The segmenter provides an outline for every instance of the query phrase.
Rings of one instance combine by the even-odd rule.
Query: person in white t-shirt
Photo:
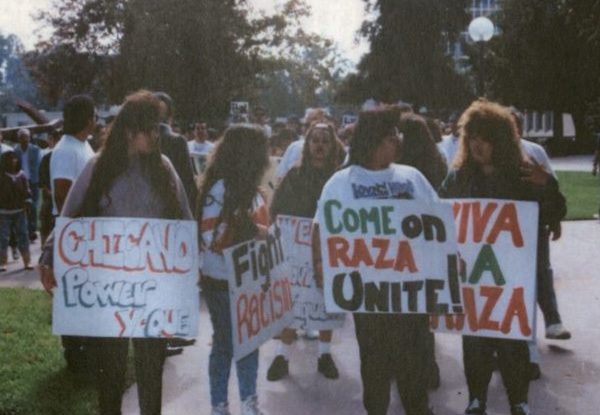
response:
[[[550,260],[549,240],[558,240],[561,235],[561,222],[550,224],[545,231],[545,237],[538,240],[538,253],[540,266],[537,270],[537,301],[543,315],[545,326],[546,338],[557,340],[568,340],[572,334],[562,325],[562,318],[559,312],[556,294],[553,283],[554,275]],[[510,110],[516,125],[519,138],[524,151],[531,158],[533,165],[529,167],[530,174],[537,174],[543,176],[553,176],[555,180],[559,180],[551,165],[549,157],[542,146],[523,138],[523,114],[512,106]],[[540,358],[535,337],[529,344],[530,360],[529,375],[531,380],[536,380],[541,377]]]
[[[194,139],[187,143],[189,152],[196,154],[208,154],[214,148],[214,144],[208,140],[207,124],[201,121],[196,123],[194,129]]]
[[[449,121],[451,128],[451,133],[448,135],[442,137],[442,141],[438,142],[437,145],[439,152],[445,157],[447,165],[450,166],[452,165],[454,158],[458,149],[459,140],[458,125],[457,127],[458,113],[454,113],[449,116]]]
[[[354,319],[360,357],[360,370],[363,386],[363,405],[369,415],[386,414],[389,405],[391,383],[395,380],[406,415],[432,415],[428,402],[427,382],[428,354],[423,346],[429,335],[429,320],[427,315],[354,313]],[[325,185],[320,200],[337,199],[343,204],[345,200],[364,199],[408,199],[430,203],[438,201],[438,196],[425,177],[415,167],[393,164],[401,147],[402,137],[398,130],[399,110],[391,108],[383,108],[361,112],[350,148],[348,166],[334,174]],[[322,262],[320,248],[319,223],[315,223],[313,238],[313,260],[317,284],[322,283]],[[318,209],[315,219],[320,216]]]
[[[87,138],[92,132],[96,122],[96,117],[93,99],[86,95],[77,95],[70,98],[66,104],[63,113],[63,136],[54,149],[50,161],[50,181],[53,204],[53,216],[59,216],[72,185],[94,154]],[[61,339],[68,370],[73,373],[85,374],[89,373],[90,361],[86,338],[79,336],[62,336]]]
[[[73,183],[88,162],[95,155],[87,139],[93,130],[96,122],[96,117],[93,99],[86,95],[76,95],[69,99],[65,106],[63,115],[64,121],[63,136],[54,149],[50,164],[50,180],[53,202],[53,215],[59,215],[67,195]]]

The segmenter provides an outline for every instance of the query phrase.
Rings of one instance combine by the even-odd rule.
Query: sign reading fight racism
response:
[[[361,199],[345,203],[333,199],[321,200],[318,219],[323,259],[324,289],[327,312],[414,313],[427,313],[442,314],[462,312],[457,264],[457,246],[452,214],[452,206],[448,203],[434,203],[425,205],[416,201],[392,199],[381,200]]]
[[[345,318],[345,314],[327,314],[322,290],[317,287],[314,277],[312,257],[312,218],[307,218],[292,216],[278,215],[278,225],[281,230],[286,259],[290,267],[294,316],[294,320],[291,326],[298,329],[307,330],[325,330],[338,328],[342,326]]]
[[[288,265],[285,261],[285,256],[280,229],[272,224],[266,241],[250,240],[222,251],[231,276],[229,283],[234,358],[238,360],[249,354],[290,324],[293,318],[291,284]]]
[[[538,227],[538,205],[534,202],[482,199],[458,199],[453,201],[453,209],[455,218],[459,248],[464,265],[461,277],[464,314],[442,317],[432,316],[432,327],[438,331],[489,337],[498,337],[518,339],[532,339],[534,332],[537,235]]]
[[[198,319],[199,314],[197,225],[192,221],[105,217],[97,218],[68,218],[58,217],[56,221],[54,255],[54,271],[57,283],[53,304],[53,330],[55,334],[103,337],[188,337],[197,335]]]

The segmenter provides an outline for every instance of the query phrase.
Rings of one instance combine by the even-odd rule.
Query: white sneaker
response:
[[[315,340],[319,338],[319,331],[317,330],[306,330],[304,337],[308,340]]]
[[[549,325],[546,329],[546,338],[549,339],[562,340],[566,340],[571,338],[571,334],[560,322],[555,324]]]
[[[223,402],[216,406],[212,407],[211,411],[211,415],[232,415],[229,411],[228,403],[227,402]]]
[[[258,407],[258,402],[257,397],[256,395],[252,395],[242,402],[241,410],[241,414],[244,415],[265,415],[260,410]]]

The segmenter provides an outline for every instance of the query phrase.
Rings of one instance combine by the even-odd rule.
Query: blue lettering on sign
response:
[[[414,199],[414,184],[410,181],[405,181],[403,182],[382,182],[367,186],[359,184],[352,184],[353,195],[355,199]]]

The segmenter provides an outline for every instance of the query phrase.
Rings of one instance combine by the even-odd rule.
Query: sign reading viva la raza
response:
[[[421,313],[445,313],[461,312],[460,286],[457,269],[457,250],[451,205],[445,202],[426,204],[417,201],[392,199],[380,200],[361,199],[343,203],[335,199],[321,200],[318,221],[320,231],[323,262],[325,303],[328,312]]]
[[[436,316],[432,317],[432,326],[437,331],[488,337],[498,337],[518,339],[531,339],[534,333],[536,266],[538,220],[538,206],[535,202],[483,199],[453,199],[453,207],[461,256],[465,263],[462,284],[463,303],[465,314],[441,317]]]
[[[232,334],[234,358],[238,360],[249,354],[290,324],[293,318],[291,286],[288,264],[286,264],[280,229],[273,224],[269,229],[268,237],[265,241],[255,240],[250,240],[234,246],[223,251],[225,262],[230,271],[229,289],[232,325]]]
[[[282,233],[283,244],[285,248],[286,258],[291,270],[291,278],[294,314],[294,319],[291,327],[304,330],[328,330],[342,327],[346,314],[330,314],[326,313],[323,291],[316,286],[314,275],[312,257],[312,218],[307,218],[283,215],[278,215],[278,224]]]
[[[104,217],[98,218],[59,218],[56,223],[54,253],[54,271],[57,283],[53,303],[53,330],[55,334],[101,337],[188,337],[197,335],[198,319],[199,314],[197,225],[194,221],[184,221],[153,219]]]

